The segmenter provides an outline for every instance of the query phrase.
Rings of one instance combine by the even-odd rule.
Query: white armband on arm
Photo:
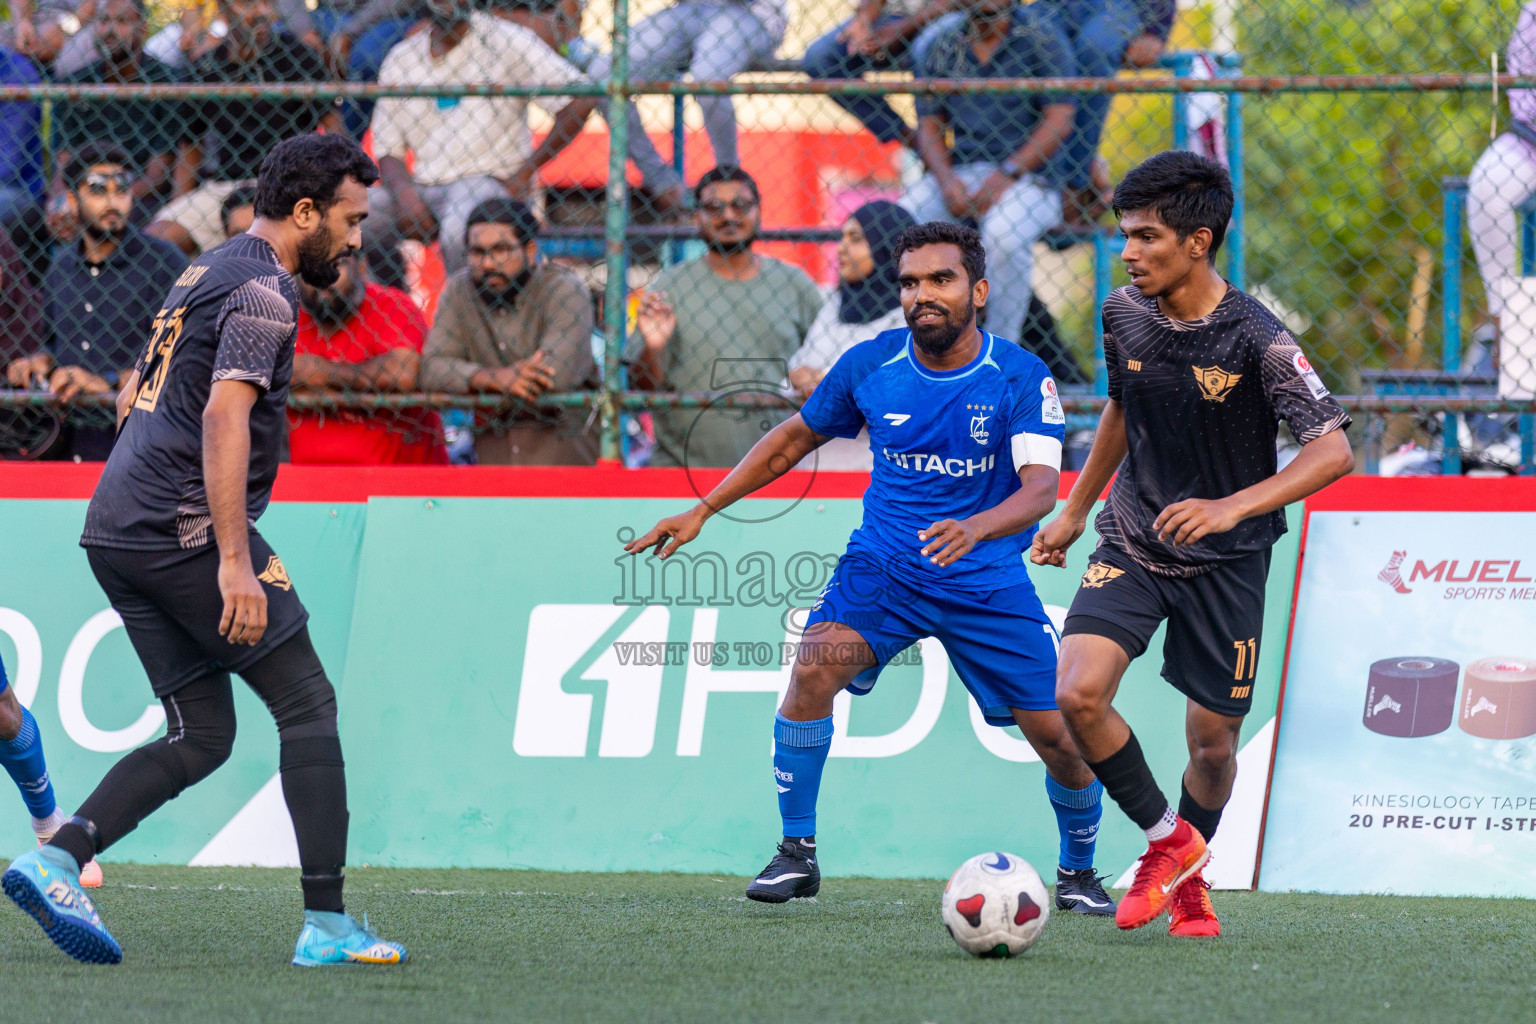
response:
[[[1056,470],[1060,470],[1062,450],[1062,441],[1047,435],[1027,433],[1012,435],[1011,446],[1013,465],[1016,472],[1026,465],[1044,465]]]

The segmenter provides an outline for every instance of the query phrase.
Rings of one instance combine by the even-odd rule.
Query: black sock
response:
[[[293,822],[301,863],[301,881],[305,910],[343,912],[344,867],[348,827],[345,773],[339,740],[333,736],[283,740],[280,749],[281,782],[286,804]]]
[[[94,827],[88,822],[80,823],[83,819],[73,818],[58,830],[48,844],[62,849],[70,854],[81,867],[94,858],[97,852],[95,845]]]
[[[1207,809],[1196,801],[1181,780],[1181,795],[1178,814],[1192,825],[1208,843],[1212,839],[1217,829],[1225,806],[1213,810]]]
[[[784,843],[794,843],[806,849],[813,850],[816,848],[816,844],[815,835],[803,837],[798,837],[784,836]]]
[[[1157,824],[1169,808],[1166,798],[1159,789],[1136,737],[1131,733],[1125,745],[1102,761],[1086,763],[1111,797],[1137,826],[1145,830]]]

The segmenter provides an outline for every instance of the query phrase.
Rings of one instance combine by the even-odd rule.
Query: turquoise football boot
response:
[[[122,949],[104,926],[92,902],[80,886],[78,865],[66,851],[53,846],[46,846],[17,857],[0,879],[0,887],[20,907],[31,915],[60,949],[80,962],[116,964],[122,960]]]
[[[407,955],[403,945],[381,939],[368,929],[366,914],[361,925],[345,913],[305,911],[305,924],[297,941],[292,964],[305,967],[356,964],[398,964],[406,961]]]

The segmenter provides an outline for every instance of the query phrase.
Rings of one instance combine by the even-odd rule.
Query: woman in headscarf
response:
[[[838,249],[839,283],[814,320],[801,347],[789,361],[789,382],[799,401],[804,402],[841,355],[855,345],[886,331],[907,326],[901,307],[894,252],[896,240],[904,230],[915,225],[913,216],[895,203],[876,199],[855,210],[844,223]],[[873,465],[866,431],[854,440],[835,438],[807,459],[805,468],[867,470]]]

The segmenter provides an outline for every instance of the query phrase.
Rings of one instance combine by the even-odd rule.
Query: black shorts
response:
[[[267,629],[255,646],[229,644],[217,631],[224,606],[217,579],[219,556],[216,543],[191,550],[160,550],[146,551],[99,547],[86,548],[93,573],[122,619],[129,638],[144,667],[157,698],[169,696],[192,681],[218,672],[238,672],[260,660],[305,626],[308,616],[281,562],[259,533],[250,533],[251,561],[267,595]]]
[[[1192,578],[1165,577],[1148,571],[1120,550],[1103,543],[1095,551],[1064,623],[1063,637],[1074,634],[1099,635],[1118,642],[1132,660],[1143,654],[1160,623],[1166,618],[1168,625],[1163,651],[1162,677],[1196,703],[1218,714],[1241,717],[1250,709],[1263,623],[1266,583],[1271,554],[1269,548],[1218,564],[1214,569]]]

